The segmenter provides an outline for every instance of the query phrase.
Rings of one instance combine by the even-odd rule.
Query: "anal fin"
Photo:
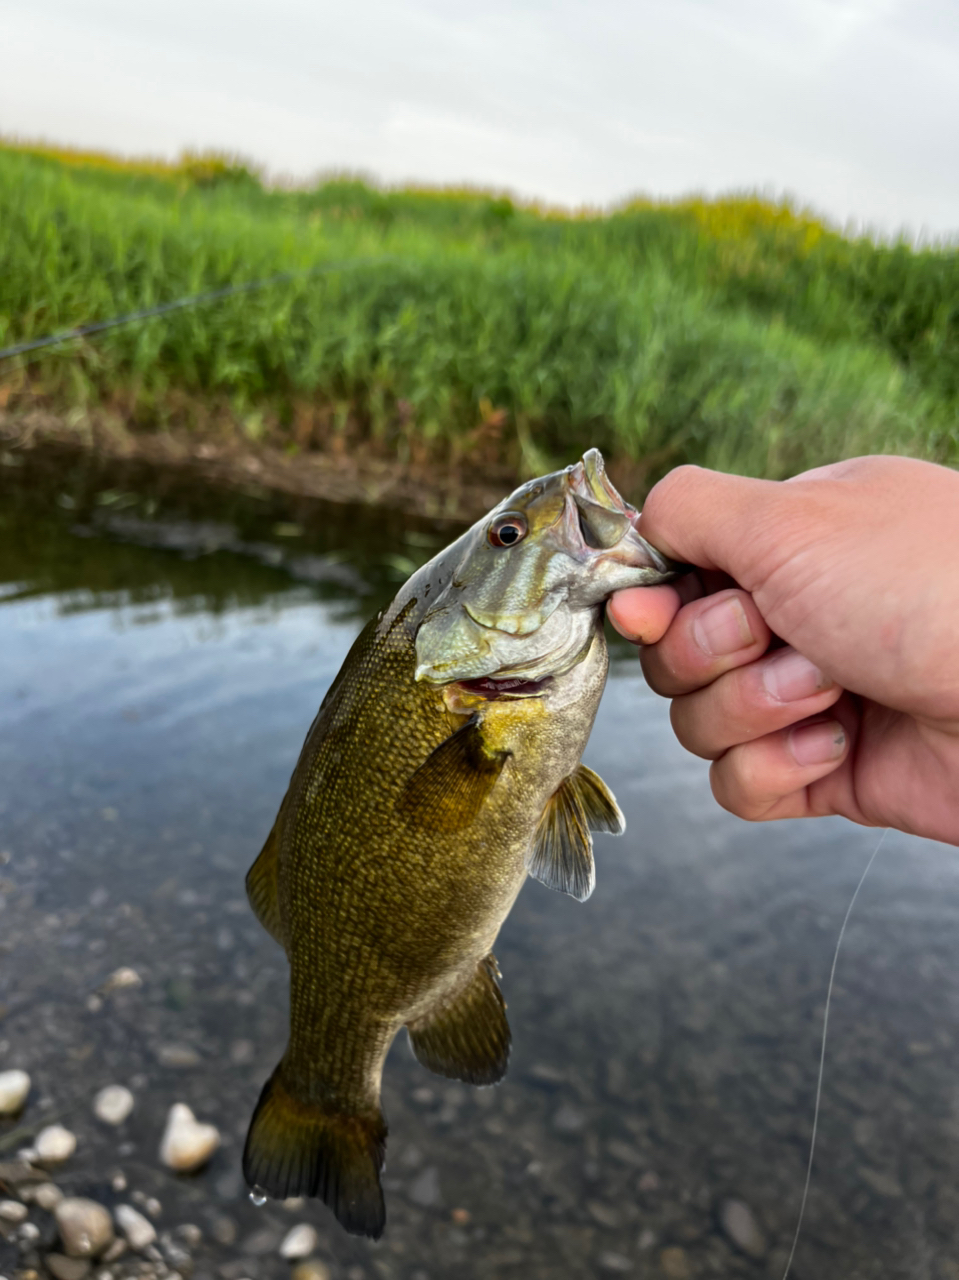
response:
[[[475,1085],[489,1085],[499,1082],[506,1073],[511,1041],[505,1003],[497,981],[499,973],[494,957],[490,955],[480,963],[470,983],[450,1000],[407,1026],[414,1054],[421,1063],[436,1074]]]
[[[461,830],[472,823],[500,775],[510,753],[489,750],[484,742],[478,718],[474,716],[435,749],[409,779],[397,803],[397,811],[414,825],[429,830],[447,832]]]
[[[278,817],[260,853],[247,874],[245,883],[249,902],[258,920],[277,942],[285,946],[278,900],[278,866],[280,817]]]
[[[612,794],[596,773],[581,764],[560,786],[549,800],[537,827],[528,861],[528,873],[548,886],[583,901],[590,896],[595,885],[595,869],[591,831],[604,831],[619,835],[625,828],[624,818]]]

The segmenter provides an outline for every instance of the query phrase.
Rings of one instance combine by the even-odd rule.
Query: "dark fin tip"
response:
[[[279,1200],[298,1195],[320,1198],[333,1212],[347,1233],[378,1239],[382,1234],[387,1216],[379,1175],[384,1163],[387,1129],[382,1113],[350,1114],[323,1111],[320,1107],[299,1101],[283,1086],[279,1067],[264,1087],[250,1123],[243,1158],[243,1174],[248,1186]]]
[[[408,1025],[411,1046],[418,1061],[436,1074],[479,1086],[497,1084],[506,1074],[511,1045],[511,1037],[504,1000],[496,979],[499,973],[494,956],[488,956],[481,964],[465,989],[422,1019]]]

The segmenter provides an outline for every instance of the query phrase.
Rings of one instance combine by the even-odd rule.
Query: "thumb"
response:
[[[684,465],[671,472],[650,490],[638,524],[643,537],[668,557],[703,569],[722,570],[750,592],[760,585],[768,573],[769,542],[761,536],[774,507],[782,504],[783,484],[732,475]]]

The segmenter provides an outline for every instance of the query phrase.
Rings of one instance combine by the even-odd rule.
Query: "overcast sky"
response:
[[[0,132],[130,153],[174,156],[186,147],[240,151],[276,173],[304,177],[329,169],[364,170],[384,180],[481,184],[568,205],[606,205],[638,192],[656,196],[750,188],[791,194],[837,221],[934,234],[959,234],[959,0],[455,0],[0,0]]]

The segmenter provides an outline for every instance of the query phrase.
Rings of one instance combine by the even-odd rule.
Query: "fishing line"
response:
[[[792,1245],[783,1275],[783,1280],[787,1280],[798,1245],[810,1188],[820,1112],[830,1008],[840,950],[851,914],[863,885],[888,833],[888,827],[882,833],[862,873],[850,900],[840,929],[833,957],[824,1010],[821,1048],[814,1107],[813,1122],[805,1181],[798,1218]]]
[[[358,266],[380,265],[396,261],[394,257],[384,256],[379,258],[356,259],[324,264],[303,270],[283,272],[263,279],[225,286],[170,301],[105,320],[92,322],[40,338],[26,341],[0,349],[0,361],[93,335],[134,322],[143,321],[193,306],[208,304],[235,295],[257,291],[278,284],[291,282]]]

